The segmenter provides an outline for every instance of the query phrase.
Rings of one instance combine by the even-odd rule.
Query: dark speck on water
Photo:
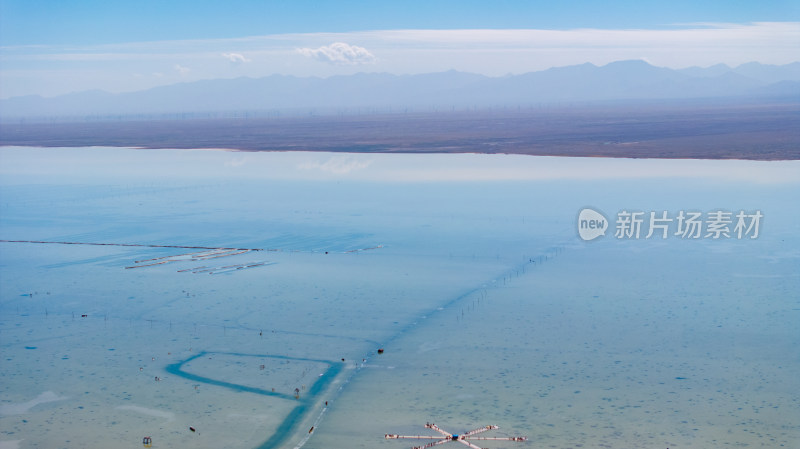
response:
[[[682,377],[675,377],[676,380],[685,380],[688,378]]]
[[[25,349],[32,350],[37,349],[37,347],[35,346],[26,346]]]

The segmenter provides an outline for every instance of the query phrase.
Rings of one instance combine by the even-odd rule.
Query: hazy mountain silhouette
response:
[[[677,70],[652,66],[644,61],[632,60],[615,62],[599,67],[589,63],[497,78],[455,71],[415,75],[395,75],[384,73],[364,73],[326,78],[275,75],[259,78],[216,79],[170,85],[135,92],[115,94],[94,90],[48,98],[28,96],[0,100],[0,115],[4,118],[27,117],[196,113],[238,111],[293,111],[316,108],[330,112],[363,108],[402,110],[406,108],[447,108],[516,106],[621,100],[661,100],[742,97],[800,98],[800,62],[779,66],[749,63],[733,68],[720,64],[705,68],[694,67]]]

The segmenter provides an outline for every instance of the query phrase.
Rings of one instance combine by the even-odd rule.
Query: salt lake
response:
[[[384,434],[436,435],[422,426],[431,421],[454,434],[487,425],[500,426],[484,436],[527,436],[528,442],[480,441],[480,447],[625,448],[796,447],[800,442],[800,239],[798,235],[799,162],[598,159],[462,154],[409,155],[397,154],[263,153],[200,150],[0,147],[0,448],[141,447],[148,436],[154,448],[405,448],[432,440],[384,440]],[[704,227],[698,239],[676,235],[679,212],[700,212],[706,226],[715,210],[731,213],[727,236],[712,237]],[[588,242],[579,238],[577,218],[583,208],[595,209],[610,221],[606,235]],[[615,234],[619,218],[632,211],[644,212],[640,237]],[[669,233],[647,236],[650,212],[669,216]],[[763,214],[757,228],[736,236],[737,212],[750,215]]]

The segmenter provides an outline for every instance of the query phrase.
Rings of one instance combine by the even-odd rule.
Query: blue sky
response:
[[[163,40],[224,38],[293,33],[340,32],[393,29],[465,29],[482,28],[501,29],[650,28],[669,27],[675,24],[700,22],[731,23],[790,21],[800,20],[800,2],[793,0],[771,0],[767,1],[739,0],[602,1],[592,0],[556,1],[492,0],[407,0],[399,1],[297,0],[293,1],[217,0],[139,0],[135,1],[89,0],[75,1],[1,0],[0,37],[4,45],[47,44],[99,44]]]
[[[619,59],[643,59],[653,64],[668,67],[707,66],[719,63],[734,65],[754,60],[779,65],[800,59],[800,2],[795,0],[755,1],[532,1],[506,0],[484,1],[463,0],[345,1],[210,1],[198,0],[80,1],[0,0],[0,97],[35,94],[48,96],[95,88],[118,92],[201,79],[278,74],[321,77],[360,72],[419,73],[453,69],[498,76],[586,62],[600,65]]]

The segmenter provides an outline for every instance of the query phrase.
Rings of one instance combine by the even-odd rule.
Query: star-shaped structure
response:
[[[507,441],[526,441],[528,437],[479,437],[474,435],[490,430],[498,429],[499,427],[495,425],[489,425],[482,427],[460,434],[452,434],[443,430],[432,423],[428,423],[424,426],[441,434],[441,436],[426,436],[422,435],[414,436],[408,436],[393,434],[386,434],[385,439],[433,439],[438,440],[421,446],[415,446],[411,449],[424,449],[443,444],[451,441],[455,441],[463,444],[473,449],[483,449],[467,440],[484,440]]]

